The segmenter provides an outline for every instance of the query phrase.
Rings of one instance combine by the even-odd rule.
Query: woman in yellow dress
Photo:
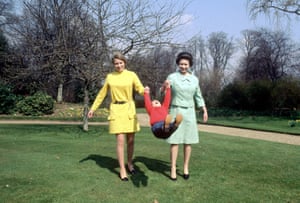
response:
[[[100,106],[107,94],[109,89],[111,97],[111,102],[109,110],[109,134],[116,134],[117,144],[116,148],[117,156],[120,168],[120,179],[123,181],[128,181],[124,158],[124,152],[125,136],[126,134],[127,150],[127,166],[130,173],[133,174],[135,173],[134,167],[132,162],[134,149],[134,141],[135,133],[141,129],[137,120],[135,104],[133,98],[133,91],[135,91],[142,95],[144,92],[144,88],[137,75],[133,72],[126,69],[126,58],[120,53],[116,53],[113,57],[112,61],[115,67],[115,71],[107,75],[105,82],[103,86],[100,90],[88,114],[89,119],[93,116],[93,112]]]

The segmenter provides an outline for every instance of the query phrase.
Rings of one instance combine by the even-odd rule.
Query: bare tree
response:
[[[190,39],[187,43],[187,48],[192,54],[194,59],[194,63],[193,67],[195,74],[199,77],[201,77],[204,71],[207,71],[209,66],[208,63],[208,57],[207,48],[205,43],[207,43],[205,41],[200,34],[198,34]]]
[[[13,23],[15,17],[13,13],[12,12],[13,6],[13,2],[10,0],[0,0],[0,29],[4,29],[3,28],[5,25]]]
[[[300,79],[300,43],[296,43],[298,44],[295,44],[295,49],[292,49],[294,50],[290,53],[291,55],[291,64],[288,70],[288,74],[291,75],[292,75],[296,78]]]
[[[10,78],[10,74],[11,75],[9,71],[14,62],[10,59],[15,58],[16,58],[12,49],[11,37],[9,33],[9,26],[15,23],[16,17],[13,11],[13,1],[9,0],[0,0],[0,76],[2,80],[8,82]]]
[[[210,56],[212,60],[212,70],[211,70],[209,78],[210,78],[211,89],[208,96],[210,101],[212,105],[215,105],[216,103],[217,96],[221,90],[221,89],[223,85],[224,77],[224,72],[227,67],[228,63],[228,61],[232,56],[234,51],[233,38],[229,39],[226,33],[222,32],[214,32],[209,35],[208,42],[208,48]]]
[[[109,64],[109,51],[106,38],[101,27],[102,22],[100,20],[100,23],[95,20],[90,13],[89,7],[88,6],[81,10],[80,17],[73,22],[77,28],[76,34],[74,37],[76,46],[74,48],[76,49],[76,53],[73,57],[71,65],[72,65],[72,72],[73,77],[81,82],[83,87],[84,99],[83,128],[86,132],[88,129],[88,122],[87,113],[89,109],[89,101],[90,99],[89,92],[93,87],[96,83],[97,80],[103,80],[106,74],[109,70],[108,62]]]
[[[258,30],[247,30],[243,32],[244,37],[245,55],[242,59],[240,75],[246,81],[258,79],[267,79],[272,81],[276,81],[286,75],[289,68],[291,68],[292,60],[292,54],[295,50],[290,39],[286,36],[284,32],[279,32],[281,31],[274,32],[264,29]]]
[[[104,74],[107,73],[110,64],[109,55],[115,50],[121,51],[125,54],[144,48],[148,48],[158,44],[169,43],[171,34],[174,28],[180,25],[179,21],[185,6],[175,5],[176,1],[170,0],[161,2],[153,0],[146,1],[138,0],[134,1],[130,0],[88,0],[84,1],[76,0],[51,0],[47,1],[39,0],[24,0],[24,13],[21,17],[18,26],[14,27],[22,44],[24,57],[27,59],[28,67],[46,81],[52,81],[58,85],[58,102],[62,101],[61,97],[63,85],[73,79],[81,80],[84,87],[85,99],[85,113],[87,110],[89,97],[88,96],[89,89],[94,85],[96,80],[100,81],[104,79]],[[87,122],[86,115],[84,112],[85,120]]]
[[[95,18],[94,20],[97,25],[98,41],[102,51],[109,52],[116,50],[120,51],[129,56],[129,52],[137,52],[142,49],[145,50],[155,45],[167,43],[170,41],[170,35],[176,27],[180,25],[179,21],[185,6],[177,7],[175,5],[175,1],[170,0],[161,2],[152,0],[146,1],[138,0],[134,1],[130,0],[91,0],[87,2],[87,7]],[[111,63],[106,61],[102,58],[102,64]],[[84,114],[85,121],[88,114]],[[86,84],[92,82],[86,80]],[[177,10],[174,8],[181,8]]]
[[[139,54],[134,54],[132,58],[130,67],[138,73],[143,83],[151,88],[151,95],[157,98],[161,96],[160,92],[158,91],[164,81],[169,73],[175,71],[175,61],[174,57],[179,48],[174,45],[170,44],[169,46],[157,46],[151,49],[146,52],[140,50]]]
[[[134,49],[137,50],[142,47],[146,48],[150,46],[168,43],[171,39],[171,35],[176,27],[180,26],[180,19],[185,8],[186,4],[181,5],[174,0],[159,1],[155,0],[147,0],[149,1],[137,0],[134,1],[130,0],[91,0],[87,2],[93,13],[93,15],[97,17],[99,28],[103,33],[103,39],[112,50],[116,49],[120,51],[125,55]]]
[[[1,81],[0,81],[1,83],[3,78],[4,80],[5,76],[6,57],[8,53],[8,44],[7,40],[4,35],[2,31],[0,29],[0,77]]]
[[[212,56],[213,63],[212,67],[214,72],[222,72],[226,69],[228,62],[228,61],[232,55],[234,50],[232,39],[229,39],[226,33],[222,32],[214,32],[209,35],[208,43],[208,47],[211,58]]]
[[[268,15],[273,14],[278,17],[281,15],[293,15],[300,16],[300,1],[298,0],[275,0],[277,1],[271,0],[248,0],[248,3],[247,3],[250,14],[253,18],[256,18],[258,14],[263,13]]]
[[[40,79],[44,78],[47,81],[51,80],[52,83],[57,85],[57,102],[63,102],[62,94],[63,86],[65,82],[65,74],[70,64],[70,60],[74,54],[73,41],[72,34],[76,32],[73,25],[70,22],[78,17],[76,11],[76,9],[82,5],[76,0],[69,1],[63,0],[52,0],[48,1],[38,0],[29,0],[23,2],[24,8],[24,13],[20,16],[19,23],[13,27],[19,40],[19,44],[24,47],[23,52],[24,57],[27,58],[28,66],[31,70],[34,70],[34,74],[40,76]]]

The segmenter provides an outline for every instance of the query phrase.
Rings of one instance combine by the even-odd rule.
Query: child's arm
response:
[[[152,106],[151,100],[150,97],[150,89],[147,85],[144,89],[144,101],[145,107],[149,115],[150,115],[151,110]]]
[[[166,92],[163,103],[163,108],[164,106],[167,110],[168,109],[170,104],[171,98],[171,90],[170,83],[167,79],[165,83]]]

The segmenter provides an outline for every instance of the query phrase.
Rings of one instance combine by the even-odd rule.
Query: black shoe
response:
[[[121,181],[127,182],[125,181],[129,181],[128,177],[124,177],[122,178],[119,174],[119,179],[120,177]]]
[[[119,179],[122,179],[120,180],[125,182],[128,181],[130,180],[126,177],[122,178]]]
[[[132,175],[136,174],[136,171],[132,165],[132,167],[131,171],[128,165],[127,164],[127,168],[130,174]]]
[[[130,170],[132,171],[129,170],[129,172],[131,175],[135,175],[136,174],[136,170],[134,169]]]
[[[177,181],[177,177],[173,178],[171,177],[169,178],[173,181]]]
[[[183,178],[186,180],[190,179],[189,178],[189,174],[183,174]]]

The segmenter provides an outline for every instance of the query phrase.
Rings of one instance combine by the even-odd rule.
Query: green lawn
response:
[[[300,146],[282,144],[244,138],[205,133],[201,133],[199,144],[193,146],[193,152],[190,167],[191,178],[187,181],[181,178],[183,161],[181,145],[178,162],[178,179],[175,183],[169,179],[169,146],[162,140],[155,139],[148,128],[144,128],[136,135],[135,164],[138,174],[130,177],[130,182],[121,182],[118,177],[118,165],[115,152],[115,137],[107,133],[107,126],[90,126],[89,132],[83,132],[79,126],[5,125],[0,125],[0,192],[1,202],[94,202],[117,203],[151,203],[156,199],[161,203],[225,202],[300,202],[300,189]]]
[[[280,117],[254,116],[235,117],[233,116],[231,117],[210,117],[208,123],[208,124],[217,125],[222,125],[232,127],[260,130],[265,131],[284,133],[292,134],[296,135],[300,135],[300,122],[297,122],[292,128],[289,124],[290,119]],[[199,121],[201,121],[200,118]]]

